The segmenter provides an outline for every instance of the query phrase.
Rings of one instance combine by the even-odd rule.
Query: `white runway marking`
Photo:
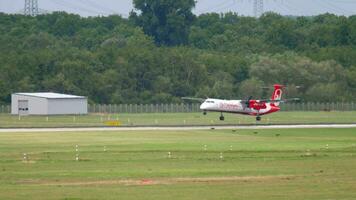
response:
[[[174,127],[153,127],[155,126],[149,127],[104,127],[82,128],[8,128],[0,129],[0,133],[21,132],[80,132],[87,132],[110,131],[167,131],[178,131],[201,130],[209,130],[213,129],[218,130],[241,129],[290,129],[313,128],[356,128],[356,124],[332,124],[328,125],[269,125],[247,126],[188,126],[178,127],[180,126]]]

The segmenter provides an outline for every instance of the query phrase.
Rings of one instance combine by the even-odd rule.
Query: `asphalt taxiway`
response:
[[[319,125],[262,125],[240,126],[168,126],[164,127],[160,126],[154,126],[132,127],[90,127],[82,128],[84,127],[76,128],[4,128],[0,129],[0,133],[21,132],[92,132],[115,131],[179,131],[202,130],[227,130],[234,129],[238,130],[249,129],[288,129],[321,128],[356,128],[356,124],[323,124]]]

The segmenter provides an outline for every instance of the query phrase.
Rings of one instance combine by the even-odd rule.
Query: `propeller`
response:
[[[241,101],[244,103],[245,103],[246,107],[249,108],[250,108],[250,101],[252,100],[253,96],[251,96],[246,100]]]

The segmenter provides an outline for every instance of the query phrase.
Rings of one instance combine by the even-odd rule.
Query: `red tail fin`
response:
[[[272,95],[271,100],[281,100],[283,92],[284,85],[283,87],[283,85],[275,84],[274,87],[274,91]],[[271,105],[278,106],[279,106],[279,102],[273,102],[275,103],[271,103]]]

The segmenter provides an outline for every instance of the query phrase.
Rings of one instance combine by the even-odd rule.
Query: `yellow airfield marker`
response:
[[[107,120],[109,121],[105,121],[104,124],[108,126],[121,126],[121,122],[117,120]]]

